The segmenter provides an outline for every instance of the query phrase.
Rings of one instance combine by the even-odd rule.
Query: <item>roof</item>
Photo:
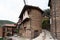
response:
[[[25,5],[19,17],[20,18],[25,11],[25,10],[29,9],[33,9],[31,8],[36,9],[42,12],[43,14],[43,11],[38,7],[33,6],[29,5]]]
[[[52,6],[50,4],[51,0],[49,0],[48,6]]]
[[[16,25],[14,24],[5,24],[2,26],[9,27],[16,27]]]

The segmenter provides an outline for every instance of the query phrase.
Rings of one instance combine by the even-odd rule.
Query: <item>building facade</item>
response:
[[[41,25],[42,21],[42,14],[43,12],[40,8],[32,6],[26,5],[25,5],[19,17],[18,25],[17,25],[19,29],[19,35],[23,37],[30,38],[34,38],[38,36],[39,36],[42,31],[42,23]]]
[[[6,38],[14,35],[15,32],[13,31],[16,29],[16,25],[14,24],[4,24],[3,27],[3,33],[2,31],[3,35],[3,38]]]
[[[58,40],[60,40],[60,0],[49,0],[50,11],[51,19],[50,17],[51,29],[51,33],[54,35],[52,36],[58,38]]]

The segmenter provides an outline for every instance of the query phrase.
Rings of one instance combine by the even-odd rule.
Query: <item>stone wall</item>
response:
[[[38,34],[39,35],[41,33],[42,29],[42,24],[41,26],[42,20],[42,13],[40,11],[33,9],[32,8],[30,15],[29,15],[31,19],[31,25],[32,31],[32,35],[34,35],[33,37],[34,37],[36,33],[36,36]],[[39,32],[35,33],[36,29],[38,31]]]
[[[41,26],[42,20],[42,12],[36,9],[31,9],[30,13],[28,14],[29,18],[29,19],[26,20],[20,25],[21,29],[19,29],[19,33],[21,33],[23,37],[29,38],[33,38],[39,35],[42,31],[42,24]]]
[[[55,32],[56,32],[57,35],[56,35],[58,39],[60,39],[60,0],[55,0],[56,4],[54,3],[54,0],[51,0],[51,14],[52,16],[51,16],[51,19],[52,19],[52,24],[51,24],[51,31],[53,34],[55,34]],[[55,12],[56,12],[56,22],[55,22]],[[56,29],[55,29],[55,23],[56,23]],[[54,9],[54,7],[56,8]],[[56,30],[56,31],[55,31]]]

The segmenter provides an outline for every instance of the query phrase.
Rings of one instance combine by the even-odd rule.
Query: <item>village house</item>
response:
[[[16,26],[15,24],[4,24],[3,26],[3,30],[2,35],[3,33],[3,38],[10,37],[8,36],[13,36],[15,32]]]
[[[0,27],[0,38],[4,37],[3,36],[3,29],[4,28]]]
[[[27,5],[25,5],[19,17],[18,25],[17,26],[19,30],[19,35],[23,37],[30,38],[36,38],[38,35],[39,37],[39,35],[42,31],[42,17],[43,11],[38,7]]]
[[[51,28],[50,29],[52,30],[50,30],[54,38],[58,38],[56,39],[60,40],[60,0],[49,0],[49,5],[47,6],[50,6],[50,16],[51,14],[50,22]]]

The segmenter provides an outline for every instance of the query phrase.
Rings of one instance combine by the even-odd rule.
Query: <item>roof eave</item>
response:
[[[25,5],[22,10],[21,14],[20,14],[19,18],[21,18],[21,17],[25,11],[26,10],[28,9],[35,8],[40,11],[41,11],[43,15],[44,12],[38,7],[27,5]],[[29,7],[30,7],[31,8],[29,8]]]

